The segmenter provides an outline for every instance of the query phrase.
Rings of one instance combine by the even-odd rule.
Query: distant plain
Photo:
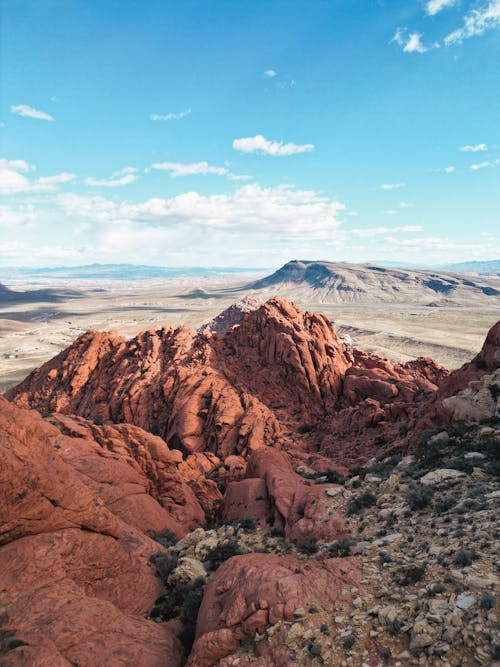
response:
[[[246,294],[254,294],[266,299],[279,294],[293,301],[302,308],[326,314],[333,322],[338,333],[348,333],[357,347],[401,362],[420,356],[429,356],[451,369],[459,367],[479,351],[488,330],[500,317],[500,300],[498,296],[474,299],[464,302],[443,299],[438,303],[425,303],[416,292],[414,300],[396,301],[364,298],[340,303],[330,290],[312,289],[310,285],[286,282],[265,285],[253,290],[252,285],[270,272],[257,272],[140,280],[63,278],[59,277],[38,279],[23,277],[2,281],[7,287],[18,292],[29,290],[43,290],[18,297],[0,298],[0,392],[19,382],[32,370],[57,354],[87,329],[115,330],[128,337],[144,330],[164,326],[185,326],[197,328]],[[491,284],[500,284],[497,278]]]

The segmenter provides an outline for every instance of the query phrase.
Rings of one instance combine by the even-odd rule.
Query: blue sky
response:
[[[94,262],[128,262],[177,266],[277,266],[293,258],[356,261],[384,260],[431,263],[500,257],[500,0],[296,0],[290,1],[12,0],[3,6],[0,195],[0,262],[4,265],[73,265]]]

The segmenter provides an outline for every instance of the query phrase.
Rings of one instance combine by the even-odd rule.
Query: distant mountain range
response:
[[[182,277],[207,277],[226,274],[261,273],[273,270],[268,267],[255,268],[245,267],[238,268],[230,267],[169,267],[127,264],[94,264],[70,267],[43,267],[39,268],[25,267],[0,267],[0,280],[8,281],[13,279],[32,278],[93,279],[116,279],[123,280],[164,279]],[[376,261],[363,264],[350,264],[343,262],[320,261],[311,263],[329,265],[368,267],[378,266],[416,270],[446,271],[456,273],[469,273],[488,276],[500,276],[500,260],[491,260],[487,261],[474,261],[450,264],[434,265],[422,265],[400,262]]]
[[[273,273],[246,286],[243,291],[257,291],[262,296],[277,294],[306,303],[324,302],[337,303],[362,302],[391,302],[422,303],[430,306],[449,304],[464,305],[500,297],[500,278],[462,274],[449,271],[408,269],[367,264],[354,264],[338,262],[292,260]]]
[[[459,273],[472,273],[482,275],[500,276],[500,260],[488,260],[484,261],[471,261],[467,262],[432,265],[383,261],[375,261],[370,263],[385,266],[417,269],[424,270],[441,270]]]
[[[117,279],[121,280],[164,279],[182,277],[201,277],[225,274],[256,273],[260,269],[240,268],[208,267],[168,267],[128,264],[95,264],[70,267],[44,267],[40,268],[18,267],[0,268],[0,276],[3,280],[25,278],[52,278],[75,279]]]

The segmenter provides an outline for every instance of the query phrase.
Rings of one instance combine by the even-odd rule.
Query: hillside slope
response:
[[[383,302],[425,304],[454,303],[458,304],[486,303],[496,299],[500,304],[500,278],[475,277],[442,271],[427,271],[386,267],[373,265],[338,263],[322,261],[306,261],[292,260],[272,274],[254,282],[247,286],[249,290],[255,290],[261,293],[278,293],[285,296],[293,293],[293,298],[302,300],[306,298],[321,302],[343,303],[362,302],[372,303]]]

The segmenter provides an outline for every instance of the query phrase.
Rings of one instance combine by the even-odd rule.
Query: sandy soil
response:
[[[181,278],[166,280],[127,281],[111,280],[106,281],[46,279],[36,283],[25,281],[4,281],[10,289],[56,288],[76,291],[76,295],[55,300],[0,304],[0,392],[21,381],[32,370],[55,355],[87,329],[116,330],[129,337],[143,330],[164,325],[198,327],[247,293],[245,286],[263,274],[241,274],[197,279]],[[314,298],[310,293],[288,287],[276,290],[297,303],[300,307],[325,313],[333,320],[339,331],[350,333],[357,347],[403,361],[419,356],[431,356],[448,367],[455,368],[471,358],[480,348],[488,329],[500,317],[500,303],[494,298],[491,305],[479,304],[431,307],[421,305],[368,303],[340,304]],[[262,296],[267,298],[272,295],[266,289]]]

